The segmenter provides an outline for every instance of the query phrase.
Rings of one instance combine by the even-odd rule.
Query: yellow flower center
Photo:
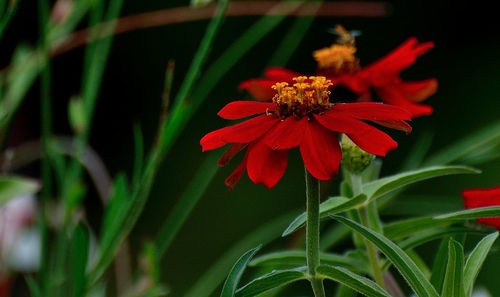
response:
[[[342,69],[347,67],[349,69],[358,64],[357,58],[355,56],[356,49],[353,45],[343,44],[334,44],[329,47],[317,50],[313,52],[314,59],[317,61],[319,69],[328,69],[332,72],[337,72]]]
[[[285,118],[292,115],[299,117],[305,116],[312,112],[317,113],[328,109],[330,105],[329,98],[330,94],[329,87],[333,85],[331,81],[322,76],[310,76],[309,78],[305,76],[292,78],[296,82],[291,86],[285,82],[277,83],[271,87],[278,92],[273,98],[273,102],[277,104],[278,108],[277,111],[278,116]]]

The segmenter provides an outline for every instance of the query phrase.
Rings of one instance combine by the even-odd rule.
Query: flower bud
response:
[[[359,174],[365,170],[369,166],[371,162],[374,157],[375,156],[363,150],[354,143],[347,135],[343,134],[341,139],[342,157],[342,165],[350,172],[355,174]]]

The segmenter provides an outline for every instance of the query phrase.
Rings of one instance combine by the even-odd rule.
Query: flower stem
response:
[[[370,262],[375,280],[380,287],[385,288],[383,273],[380,266],[376,248],[371,241],[365,239],[365,244]],[[356,174],[350,174],[351,185],[354,197],[362,192],[362,179],[360,175]],[[370,223],[369,219],[368,206],[359,209],[359,215],[362,225],[370,229]]]
[[[316,269],[320,263],[320,259],[319,255],[320,251],[319,242],[319,229],[320,217],[319,213],[320,195],[320,182],[310,174],[306,169],[305,171],[306,187],[307,210],[306,233],[306,249],[307,269],[315,297],[325,297],[325,293],[322,279],[316,277]]]

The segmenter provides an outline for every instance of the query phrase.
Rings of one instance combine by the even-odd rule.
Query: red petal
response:
[[[225,119],[238,119],[265,112],[269,110],[276,110],[276,103],[268,103],[249,101],[235,101],[230,103],[229,103],[218,112],[218,116],[219,116]]]
[[[318,121],[318,122],[329,130],[341,132],[347,134],[351,140],[355,143],[362,149],[374,155],[385,156],[389,150],[397,148],[397,143],[393,139],[383,132],[359,120],[343,116],[335,115],[335,113],[325,113],[325,115],[315,117]]]
[[[472,208],[494,206],[500,206],[500,185],[492,188],[486,189],[477,189],[463,190],[462,195],[464,200],[464,204],[466,208]],[[478,222],[484,224],[495,227],[500,230],[500,217],[492,217],[488,218],[483,218],[477,219]]]
[[[265,187],[270,188],[274,187],[279,180],[280,180],[286,169],[288,152],[287,150],[272,150],[264,144],[262,140],[256,142],[251,144],[248,150],[247,170],[249,178],[256,184],[263,184]]]
[[[319,124],[314,120],[309,121],[302,141],[300,145],[300,151],[306,168],[314,177],[320,180],[328,180],[337,174],[342,155],[337,134],[328,130]]]
[[[277,123],[281,120],[273,115],[261,115],[237,124],[214,131],[204,136],[200,141],[203,151],[215,149],[227,143],[248,143],[260,137]]]
[[[292,117],[288,117],[283,121],[279,123],[275,126],[264,136],[264,140],[265,144],[269,146],[269,148],[276,150],[290,149],[299,145],[303,137],[304,133],[307,123],[307,118],[305,117],[298,119]]]
[[[336,79],[336,80],[339,84],[344,86],[346,87],[355,93],[359,95],[364,95],[364,98],[368,92],[369,95],[370,87],[371,86],[367,77],[363,77],[367,74],[362,71],[359,71],[353,74],[343,75]],[[328,78],[331,79],[333,78]]]
[[[239,84],[238,88],[241,92],[241,90],[245,90],[249,92],[255,99],[262,101],[269,101],[273,98],[277,91],[271,88],[277,81],[272,79],[263,79],[257,78],[253,79],[246,80]]]
[[[411,113],[413,118],[418,117],[424,115],[428,115],[432,114],[433,110],[431,106],[420,104],[415,103],[409,100],[394,86],[386,86],[382,87],[376,87],[374,91],[378,94],[382,101],[388,104],[399,106],[407,110]]]
[[[267,68],[265,71],[265,76],[271,79],[276,80],[280,82],[292,82],[294,77],[302,76],[301,75],[301,74],[291,70],[285,68],[277,67],[270,67],[272,68]]]
[[[235,155],[245,147],[248,145],[244,143],[235,143],[230,146],[223,155],[218,161],[218,165],[222,167],[226,165]]]
[[[385,104],[370,102],[364,102],[362,103],[355,103],[335,104],[330,110],[333,112],[339,112],[346,116],[353,117],[358,119],[369,120],[379,120],[383,121],[388,120],[411,120],[411,114],[406,110],[400,107]]]
[[[438,83],[436,79],[432,78],[427,80],[415,81],[408,81],[400,83],[396,86],[405,97],[411,101],[416,102],[420,102],[426,99],[432,95],[437,91]]]
[[[412,131],[412,127],[407,123],[405,121],[397,120],[393,120],[389,121],[373,121],[373,122],[386,127],[403,131],[407,134],[408,134]]]
[[[232,191],[237,182],[240,180],[245,171],[247,163],[248,155],[248,149],[243,160],[242,161],[234,171],[227,177],[225,181],[225,185]]]
[[[391,75],[396,75],[402,70],[407,68],[413,64],[416,61],[417,57],[425,53],[430,49],[434,47],[434,43],[430,42],[418,43],[418,40],[414,37],[412,37],[388,54],[382,58],[370,65],[365,68],[366,71],[371,72],[379,72],[379,74]]]

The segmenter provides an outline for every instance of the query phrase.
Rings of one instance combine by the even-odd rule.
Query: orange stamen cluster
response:
[[[318,68],[321,70],[328,70],[328,74],[336,74],[340,71],[346,71],[350,72],[356,68],[359,64],[358,59],[355,57],[356,47],[352,45],[346,44],[334,44],[329,47],[317,50],[313,52],[313,55],[318,64]]]
[[[312,112],[318,113],[327,109],[330,107],[329,97],[330,95],[329,87],[333,85],[331,81],[322,76],[309,76],[311,77],[300,76],[292,79],[296,82],[291,86],[285,82],[277,83],[271,87],[278,92],[273,98],[273,102],[278,105],[277,115],[283,118],[293,115],[300,118],[308,115]]]

